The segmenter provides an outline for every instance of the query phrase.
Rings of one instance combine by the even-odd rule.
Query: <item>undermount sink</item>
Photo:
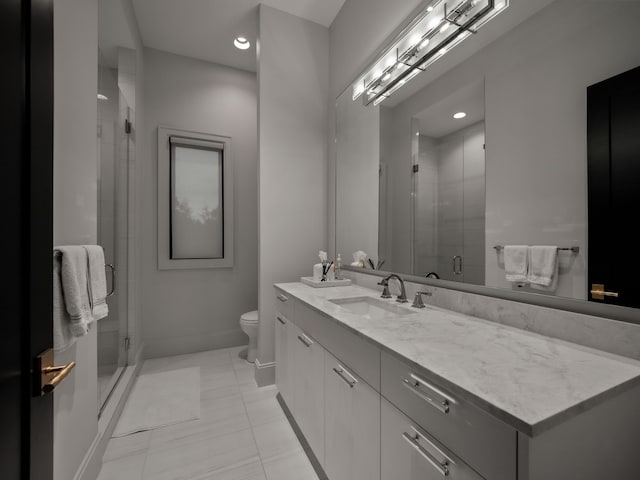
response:
[[[372,297],[362,296],[360,297],[353,297],[334,299],[328,300],[331,302],[347,310],[352,313],[372,318],[390,318],[401,315],[406,315],[414,313],[414,312],[406,308]]]

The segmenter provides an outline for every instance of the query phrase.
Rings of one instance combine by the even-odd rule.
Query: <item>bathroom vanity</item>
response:
[[[276,320],[276,383],[284,403],[330,480],[420,480],[445,477],[468,480],[605,480],[635,480],[640,478],[640,459],[637,454],[640,437],[640,365],[638,361],[433,306],[419,309],[381,297],[378,291],[356,285],[319,289],[295,282],[275,284]]]

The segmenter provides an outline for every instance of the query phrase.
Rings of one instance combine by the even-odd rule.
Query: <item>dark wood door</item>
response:
[[[2,187],[0,191],[0,203],[3,207],[1,244],[2,260],[2,345],[0,352],[0,476],[3,480],[25,479],[48,480],[53,477],[53,395],[34,396],[31,373],[33,360],[38,354],[52,346],[52,204],[53,154],[53,21],[51,0],[1,0],[0,5],[0,48],[3,72],[0,78],[2,97],[0,112],[0,133],[2,140]]]
[[[589,299],[595,302],[608,303],[631,307],[640,307],[640,256],[637,251],[639,243],[637,233],[640,208],[640,66],[587,88],[588,116],[587,126],[588,138],[588,236],[589,253],[588,274]],[[603,285],[604,295],[593,295],[593,285]]]

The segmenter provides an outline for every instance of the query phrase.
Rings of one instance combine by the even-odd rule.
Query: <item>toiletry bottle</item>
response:
[[[335,279],[338,280],[342,279],[341,274],[341,268],[342,264],[341,255],[342,254],[338,253],[337,256],[334,266]]]

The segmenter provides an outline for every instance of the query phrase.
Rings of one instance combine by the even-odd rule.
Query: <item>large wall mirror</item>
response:
[[[336,100],[336,249],[346,261],[355,251],[364,251],[373,261],[355,269],[393,272],[427,280],[427,284],[479,286],[475,291],[508,298],[536,298],[532,303],[559,305],[557,299],[567,299],[571,305],[587,305],[576,310],[601,314],[608,309],[618,318],[633,321],[637,316],[637,300],[619,304],[615,298],[592,299],[589,272],[590,252],[588,166],[587,91],[590,86],[640,66],[640,1],[552,1],[505,32],[418,89],[399,90],[378,105],[354,98],[351,85]],[[505,278],[504,245],[558,245],[558,272],[551,287],[510,282]],[[628,239],[610,252],[610,262],[625,262],[635,268],[633,237],[630,233]],[[628,224],[632,224],[633,211],[640,203],[640,197],[630,198]],[[626,173],[640,182],[637,165]],[[509,10],[527,2],[512,1]],[[633,121],[640,127],[640,112]],[[491,21],[499,25],[500,15]]]

